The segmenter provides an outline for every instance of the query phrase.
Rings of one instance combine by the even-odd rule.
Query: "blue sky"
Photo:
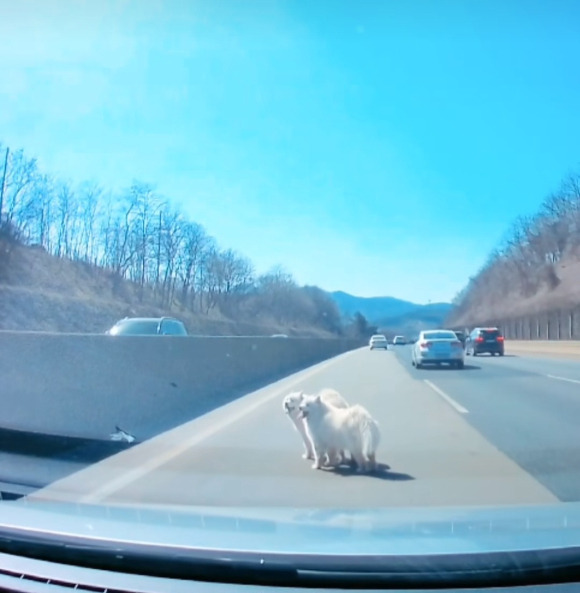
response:
[[[0,141],[36,156],[44,169],[74,181],[92,179],[111,189],[122,189],[136,179],[152,183],[227,247],[235,248],[250,258],[259,272],[281,263],[300,281],[365,296],[390,295],[420,302],[450,300],[476,271],[516,216],[533,212],[568,172],[579,169],[580,105],[580,4],[574,1],[318,0],[80,0],[0,0]]]

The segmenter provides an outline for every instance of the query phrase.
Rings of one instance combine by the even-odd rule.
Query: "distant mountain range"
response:
[[[435,303],[422,305],[388,296],[382,297],[358,297],[342,291],[328,293],[336,303],[343,317],[351,317],[359,311],[373,325],[377,325],[380,329],[396,331],[409,334],[424,329],[442,326],[452,307],[451,303]]]

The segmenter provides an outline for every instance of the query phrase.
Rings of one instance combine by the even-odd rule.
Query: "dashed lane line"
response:
[[[429,380],[425,379],[424,382],[443,399],[452,407],[458,412],[462,414],[467,414],[469,413],[467,409],[457,402]]]

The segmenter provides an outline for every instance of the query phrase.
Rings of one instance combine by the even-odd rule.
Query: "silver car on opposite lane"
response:
[[[412,349],[412,364],[418,369],[427,364],[433,364],[440,365],[445,363],[460,369],[464,368],[464,352],[463,345],[454,332],[447,330],[430,330],[421,332]]]

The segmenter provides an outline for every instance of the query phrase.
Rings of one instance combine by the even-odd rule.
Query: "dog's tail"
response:
[[[361,447],[363,455],[367,458],[374,458],[377,449],[380,442],[381,435],[379,425],[365,409],[361,407],[358,411],[359,423],[361,434]]]

